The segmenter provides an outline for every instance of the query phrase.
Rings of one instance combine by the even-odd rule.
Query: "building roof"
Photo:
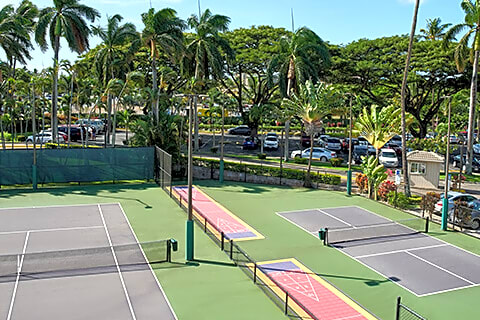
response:
[[[408,161],[429,162],[440,163],[444,163],[444,157],[433,152],[429,152],[425,151],[415,150],[416,151],[408,152],[407,157]]]

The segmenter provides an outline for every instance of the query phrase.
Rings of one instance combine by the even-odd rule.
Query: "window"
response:
[[[424,175],[426,172],[426,165],[422,163],[420,163],[412,162],[410,172],[413,174],[420,174]]]

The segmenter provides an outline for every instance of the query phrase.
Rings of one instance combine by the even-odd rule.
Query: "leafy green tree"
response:
[[[368,180],[368,185],[367,189],[369,198],[372,198],[373,195],[376,201],[378,194],[378,189],[381,183],[386,180],[388,176],[385,169],[383,165],[379,164],[378,159],[373,156],[367,156],[369,157],[364,157],[363,162],[361,167],[363,172],[366,176]]]
[[[466,32],[456,45],[454,57],[459,72],[463,72],[468,61],[473,57],[473,67],[470,88],[470,103],[468,127],[467,152],[466,174],[472,174],[473,152],[473,141],[474,121],[477,99],[477,91],[478,69],[480,50],[480,0],[462,0],[461,7],[465,14],[464,23],[455,25],[449,29],[444,38],[444,44],[446,48],[461,32]],[[472,47],[469,46],[472,42]]]
[[[273,75],[278,73],[279,79],[279,85],[282,96],[290,96],[292,92],[295,92],[299,84],[303,84],[306,80],[310,79],[315,82],[319,79],[320,71],[330,65],[330,55],[327,46],[315,32],[303,26],[290,36],[282,38],[280,44],[280,52],[272,57],[268,69],[269,78],[272,83]],[[285,126],[285,159],[288,159],[289,155],[288,145],[290,120],[287,120]]]
[[[186,26],[184,21],[177,17],[175,10],[168,8],[163,9],[157,12],[152,8],[147,12],[142,14],[142,20],[145,26],[142,35],[143,41],[150,51],[152,82],[152,108],[157,124],[159,120],[159,111],[157,69],[157,61],[160,57],[160,53],[166,54],[170,59],[175,61],[177,57],[183,50],[183,31]]]
[[[431,40],[433,41],[442,40],[446,33],[447,27],[448,29],[451,25],[450,23],[444,24],[442,24],[442,20],[439,18],[436,18],[432,19],[427,19],[426,29],[420,29],[420,32],[425,40]]]
[[[44,52],[48,47],[46,37],[48,32],[50,43],[54,51],[53,77],[52,100],[52,130],[53,138],[56,139],[58,130],[57,108],[58,102],[58,72],[60,44],[60,40],[62,37],[66,39],[69,47],[72,51],[79,53],[86,51],[89,47],[89,43],[88,38],[91,32],[89,27],[85,19],[91,22],[100,17],[100,15],[97,10],[79,3],[79,0],[53,0],[53,7],[46,7],[40,11],[38,21],[35,30],[35,40]]]

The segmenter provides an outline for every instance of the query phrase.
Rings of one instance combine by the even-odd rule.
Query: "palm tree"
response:
[[[158,99],[157,68],[157,60],[161,52],[168,55],[173,60],[178,52],[183,48],[183,31],[186,27],[185,22],[176,16],[176,11],[172,9],[168,8],[163,9],[157,12],[152,8],[147,12],[142,14],[142,20],[145,26],[142,35],[143,41],[150,51],[152,74],[152,92],[154,93],[152,101],[152,109],[157,125],[159,120]]]
[[[305,185],[310,188],[311,182],[310,175],[314,142],[314,136],[318,131],[322,124],[322,119],[341,105],[341,100],[333,88],[322,83],[315,86],[312,81],[308,80],[304,85],[300,85],[299,88],[298,93],[293,93],[289,99],[285,98],[283,103],[288,109],[292,110],[294,115],[300,118],[304,124],[305,132],[310,138],[310,152]]]
[[[359,116],[354,126],[356,130],[358,130],[360,135],[364,137],[376,150],[376,154],[378,159],[380,149],[392,138],[401,132],[402,117],[401,114],[402,110],[395,106],[391,105],[378,110],[378,106],[372,105],[370,108],[364,107],[363,111]],[[411,115],[407,114],[407,124],[412,124],[413,118]]]
[[[45,8],[40,11],[38,21],[35,30],[35,40],[44,52],[48,47],[46,37],[48,32],[51,45],[54,51],[53,77],[52,100],[52,131],[53,139],[57,139],[58,125],[57,113],[58,97],[58,72],[60,44],[60,40],[63,36],[66,39],[70,49],[77,53],[81,53],[85,51],[89,48],[89,43],[88,38],[91,32],[89,27],[85,19],[93,23],[100,15],[98,11],[85,5],[79,3],[79,0],[53,0],[54,6]]]
[[[280,52],[273,57],[268,67],[268,73],[271,83],[273,80],[273,75],[278,72],[280,90],[282,95],[288,97],[297,90],[298,84],[303,84],[308,78],[316,82],[319,78],[319,71],[330,64],[330,55],[327,46],[315,32],[303,26],[289,37],[282,38],[280,44]],[[288,160],[289,154],[288,142],[289,138],[289,133],[290,121],[288,118],[285,124],[285,160]]]
[[[406,94],[408,74],[409,70],[410,62],[415,34],[416,27],[419,8],[420,0],[416,0],[411,30],[410,34],[406,60],[402,83],[401,92],[401,126],[402,148],[402,164],[404,179],[404,189],[405,193],[408,197],[411,195],[410,190],[410,185],[408,173],[406,137],[407,124],[406,103]],[[378,149],[377,154],[378,156]]]
[[[107,28],[95,27],[92,30],[95,35],[99,36],[102,41],[101,45],[95,56],[96,69],[104,88],[106,89],[110,81],[115,79],[116,74],[126,70],[123,70],[138,48],[140,43],[138,34],[135,27],[132,23],[126,23],[120,26],[120,22],[124,19],[119,15],[115,15],[107,18]],[[107,129],[105,135],[105,147],[110,141],[110,136],[112,108],[112,96],[110,92],[107,97]],[[126,43],[131,43],[127,53],[123,47]]]
[[[455,40],[456,36],[465,31],[464,35],[456,46],[454,57],[459,72],[463,72],[467,62],[473,54],[473,69],[471,81],[469,115],[468,130],[467,145],[467,153],[466,174],[472,174],[473,148],[473,142],[474,120],[477,96],[477,88],[478,68],[480,49],[480,0],[462,0],[461,7],[465,14],[464,23],[455,25],[449,29],[444,38],[444,45],[447,46],[451,41]],[[470,49],[470,41],[473,37],[472,46]]]
[[[446,24],[442,24],[440,18],[435,18],[433,19],[427,19],[427,22],[426,29],[420,29],[420,33],[422,33],[422,37],[426,40],[428,40],[435,41],[440,40],[444,37],[446,33],[446,29],[450,27],[452,25],[450,23]]]

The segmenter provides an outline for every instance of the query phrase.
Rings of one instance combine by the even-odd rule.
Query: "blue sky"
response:
[[[292,0],[201,0],[201,9],[209,8],[215,13],[224,14],[231,18],[231,29],[256,25],[269,25],[291,29],[290,9],[294,10],[295,27],[307,26],[312,29],[325,40],[337,44],[345,44],[361,38],[374,38],[398,34],[407,34],[410,30],[415,0]],[[142,26],[140,14],[150,8],[150,0],[85,0],[81,2],[97,9],[103,15],[99,23],[104,24],[107,15],[121,14],[125,21],[133,22],[140,31]],[[418,30],[425,26],[425,19],[430,18],[440,17],[444,23],[458,23],[462,21],[463,17],[460,5],[461,0],[423,0],[420,9]],[[197,0],[151,0],[152,6],[158,9],[166,7],[174,8],[181,18],[185,19],[193,13],[198,13]],[[38,48],[32,53],[33,59],[28,63],[28,68],[40,68],[50,66],[52,62],[52,50],[42,53]],[[60,53],[61,59],[75,60],[76,55],[70,52],[67,46],[63,45]],[[32,0],[39,8],[51,5],[52,0]],[[9,3],[16,5],[21,1],[13,0],[0,0],[0,8]],[[98,44],[98,39],[91,38],[91,46]],[[0,50],[0,60],[5,57]]]

